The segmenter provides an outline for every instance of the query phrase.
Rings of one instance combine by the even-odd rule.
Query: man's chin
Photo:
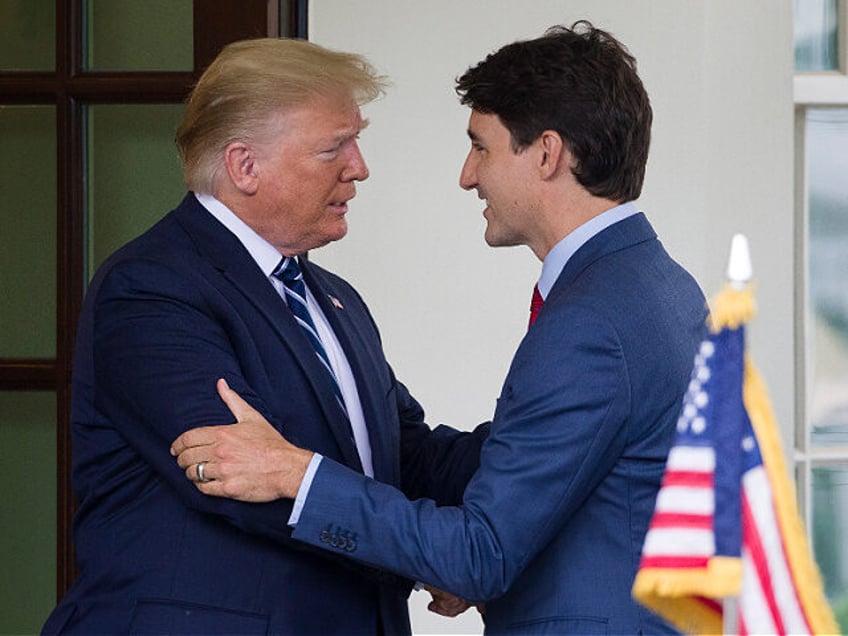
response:
[[[491,247],[510,247],[518,245],[519,242],[512,240],[508,240],[508,237],[499,236],[488,231],[484,235],[485,242]]]
[[[339,224],[336,225],[331,232],[329,232],[324,243],[324,245],[329,243],[338,241],[342,239],[347,235],[348,231],[348,227],[346,219],[341,219]]]
[[[342,218],[340,221],[340,225],[337,230],[337,236],[331,240],[335,241],[340,240],[346,236],[348,232],[348,224],[346,219]]]

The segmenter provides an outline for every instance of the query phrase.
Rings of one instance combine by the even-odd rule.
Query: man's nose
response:
[[[474,160],[471,152],[470,151],[463,165],[461,170],[459,182],[460,187],[466,190],[473,189],[477,184],[476,167],[474,164]]]
[[[351,155],[349,158],[348,165],[343,176],[343,180],[349,181],[351,180],[362,181],[368,178],[370,174],[367,165],[357,143],[353,143],[351,150]]]

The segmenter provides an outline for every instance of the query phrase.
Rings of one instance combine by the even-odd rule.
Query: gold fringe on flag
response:
[[[719,333],[723,328],[736,329],[748,322],[755,316],[756,309],[752,287],[752,284],[747,284],[743,289],[739,289],[731,284],[726,284],[710,304],[710,314],[708,318],[708,325],[713,333]]]

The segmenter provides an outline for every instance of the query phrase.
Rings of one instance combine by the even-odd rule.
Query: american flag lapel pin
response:
[[[339,299],[333,296],[328,294],[328,297],[331,302],[336,309],[342,310],[345,308]]]

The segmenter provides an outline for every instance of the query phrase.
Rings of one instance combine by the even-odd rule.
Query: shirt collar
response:
[[[538,283],[538,288],[544,300],[546,298],[566,264],[579,248],[604,229],[638,212],[633,202],[626,202],[597,215],[568,234],[553,247],[543,261],[542,270]]]
[[[282,259],[280,252],[251,228],[231,210],[224,204],[211,195],[194,193],[200,204],[239,239],[266,276],[270,276]]]

